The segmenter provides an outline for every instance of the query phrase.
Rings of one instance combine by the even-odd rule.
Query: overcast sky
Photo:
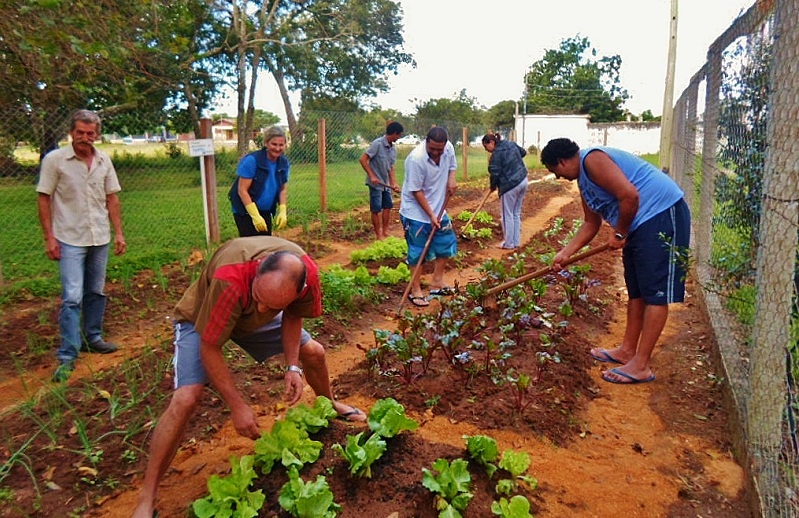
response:
[[[521,99],[525,71],[549,49],[557,49],[563,39],[579,36],[587,38],[600,57],[618,54],[621,58],[621,84],[631,96],[625,107],[636,115],[649,108],[655,116],[662,113],[669,40],[671,0],[502,0],[488,1],[466,0],[399,0],[403,13],[405,51],[414,56],[418,67],[403,66],[397,75],[388,76],[390,91],[377,97],[373,102],[384,108],[394,108],[407,115],[415,112],[415,100],[424,101],[435,98],[453,98],[463,89],[482,106],[490,107],[501,101]],[[708,47],[738,16],[753,4],[755,0],[681,0],[679,6],[674,99],[678,98],[690,79],[705,61]],[[285,117],[276,87],[269,77],[263,76],[257,107]],[[219,112],[235,113],[235,99],[219,105]]]

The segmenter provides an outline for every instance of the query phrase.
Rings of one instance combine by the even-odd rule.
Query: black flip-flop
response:
[[[453,288],[449,286],[444,286],[435,289],[431,289],[430,294],[432,296],[449,296],[454,294],[455,292]]]
[[[430,305],[425,296],[419,296],[409,295],[408,300],[414,305],[418,307],[427,307]]]
[[[340,414],[337,415],[337,418],[351,422],[359,422],[349,418],[353,416],[359,415],[363,415],[363,411],[356,407],[352,406],[352,410],[351,411]]]

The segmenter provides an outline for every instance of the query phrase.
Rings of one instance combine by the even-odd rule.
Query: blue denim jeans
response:
[[[106,302],[104,290],[109,245],[80,247],[61,243],[61,255],[59,263],[62,290],[62,300],[59,318],[61,344],[56,354],[60,362],[75,360],[80,350],[82,337],[89,345],[102,339],[102,326]]]
[[[526,178],[517,185],[517,186],[506,192],[500,197],[500,202],[502,214],[502,225],[504,237],[503,247],[511,249],[520,247],[521,241],[521,211],[524,199],[528,189],[528,182]]]

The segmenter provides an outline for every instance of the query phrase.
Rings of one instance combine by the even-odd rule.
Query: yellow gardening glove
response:
[[[286,214],[287,209],[286,204],[280,204],[278,207],[278,211],[276,217],[275,215],[274,224],[277,230],[282,230],[287,224],[287,212]]]
[[[267,225],[265,220],[260,214],[256,204],[253,201],[245,206],[246,210],[251,217],[255,228],[258,232],[263,232],[267,231]]]

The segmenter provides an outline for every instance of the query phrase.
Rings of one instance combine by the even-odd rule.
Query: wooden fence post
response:
[[[326,158],[326,122],[324,118],[320,118],[318,122],[318,159],[319,165],[320,195],[320,212],[327,212],[327,199]]]

